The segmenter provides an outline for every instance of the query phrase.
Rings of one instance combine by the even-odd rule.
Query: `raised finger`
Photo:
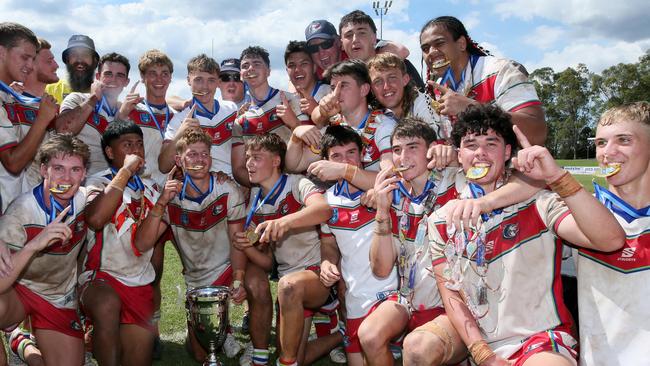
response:
[[[167,180],[170,181],[174,180],[175,175],[177,170],[177,165],[174,165],[172,169],[168,174],[167,176]]]
[[[67,214],[70,210],[71,209],[71,205],[69,205],[57,215],[57,217],[51,222],[54,223],[59,223],[65,218]]]
[[[136,80],[136,81],[130,90],[130,93],[133,94],[135,93],[138,86],[140,82],[140,80]]]
[[[513,130],[521,147],[522,148],[526,148],[532,146],[532,145],[527,138],[524,133],[520,130],[518,126],[514,125],[513,126]]]

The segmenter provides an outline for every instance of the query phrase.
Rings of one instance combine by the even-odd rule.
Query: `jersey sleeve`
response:
[[[378,120],[378,125],[377,129],[375,133],[375,141],[378,148],[381,154],[391,152],[391,148],[390,137],[396,125],[395,119],[386,115],[381,115],[376,117]]]
[[[60,110],[62,112],[67,110],[71,110],[77,107],[81,106],[82,103],[88,98],[85,94],[76,92],[70,94],[65,97],[61,103]]]
[[[164,140],[173,140],[184,118],[188,114],[189,110],[187,108],[179,113],[174,114],[167,127],[165,131]]]
[[[110,182],[107,178],[100,176],[94,175],[86,179],[86,189],[87,199],[99,193],[103,192],[105,188]]]
[[[445,206],[437,210],[428,217],[428,229],[429,247],[433,265],[435,265],[446,262],[444,251],[447,241],[446,232],[446,222],[445,220],[447,211]]]
[[[228,223],[233,223],[244,220],[246,216],[246,206],[243,194],[242,193],[238,186],[230,182],[225,183],[228,187],[228,202],[227,200]]]
[[[535,195],[535,201],[538,212],[543,222],[551,231],[557,235],[557,227],[564,218],[571,214],[570,210],[557,194],[547,190],[542,190]]]
[[[17,251],[23,248],[27,240],[27,234],[23,226],[24,219],[21,220],[21,216],[16,208],[16,204],[12,204],[7,209],[3,216],[0,217],[0,241],[4,242],[12,251]],[[17,203],[21,201],[13,201]]]
[[[534,105],[540,105],[541,103],[536,92],[534,85],[529,79],[525,68],[520,64],[513,61],[506,61],[501,67],[498,72],[496,80],[494,93],[496,102],[501,108],[509,112],[513,112],[526,107]]]
[[[313,194],[322,194],[322,191],[317,188],[312,181],[304,177],[302,177],[293,184],[292,189],[293,194],[302,205],[305,205],[306,200]]]

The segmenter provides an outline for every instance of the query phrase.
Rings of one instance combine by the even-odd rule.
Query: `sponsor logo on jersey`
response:
[[[634,258],[635,253],[637,248],[633,247],[625,247],[621,252],[621,256],[617,259],[620,261],[636,261],[636,258]]]
[[[215,216],[219,215],[223,210],[223,205],[217,205],[213,207],[212,214]]]
[[[357,210],[350,212],[350,224],[354,223],[359,221],[359,211]]]
[[[517,235],[519,233],[519,229],[518,224],[514,223],[510,224],[506,224],[504,228],[502,234],[503,238],[509,240],[514,239]]]

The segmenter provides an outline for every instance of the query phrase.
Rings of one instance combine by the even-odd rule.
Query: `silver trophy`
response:
[[[230,295],[230,291],[228,287],[218,286],[205,286],[196,288],[187,293],[188,313],[188,320],[193,329],[195,335],[199,342],[207,351],[207,356],[202,366],[219,366],[221,365],[216,356],[217,351],[222,347],[225,341],[229,324],[228,311],[228,300]]]

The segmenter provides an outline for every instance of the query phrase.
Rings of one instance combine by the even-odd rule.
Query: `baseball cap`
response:
[[[322,39],[333,39],[337,37],[337,31],[333,24],[325,20],[315,20],[310,23],[305,30],[305,35],[307,43],[308,42],[313,39],[321,38]]]
[[[85,35],[72,35],[69,40],[67,48],[63,51],[62,56],[63,63],[67,63],[67,57],[69,52],[72,48],[81,47],[89,49],[93,51],[95,57],[99,59],[99,56],[95,49],[94,41],[89,37]]]
[[[236,58],[228,58],[230,59],[225,59],[221,62],[220,67],[220,72],[227,72],[240,73],[240,60]]]

